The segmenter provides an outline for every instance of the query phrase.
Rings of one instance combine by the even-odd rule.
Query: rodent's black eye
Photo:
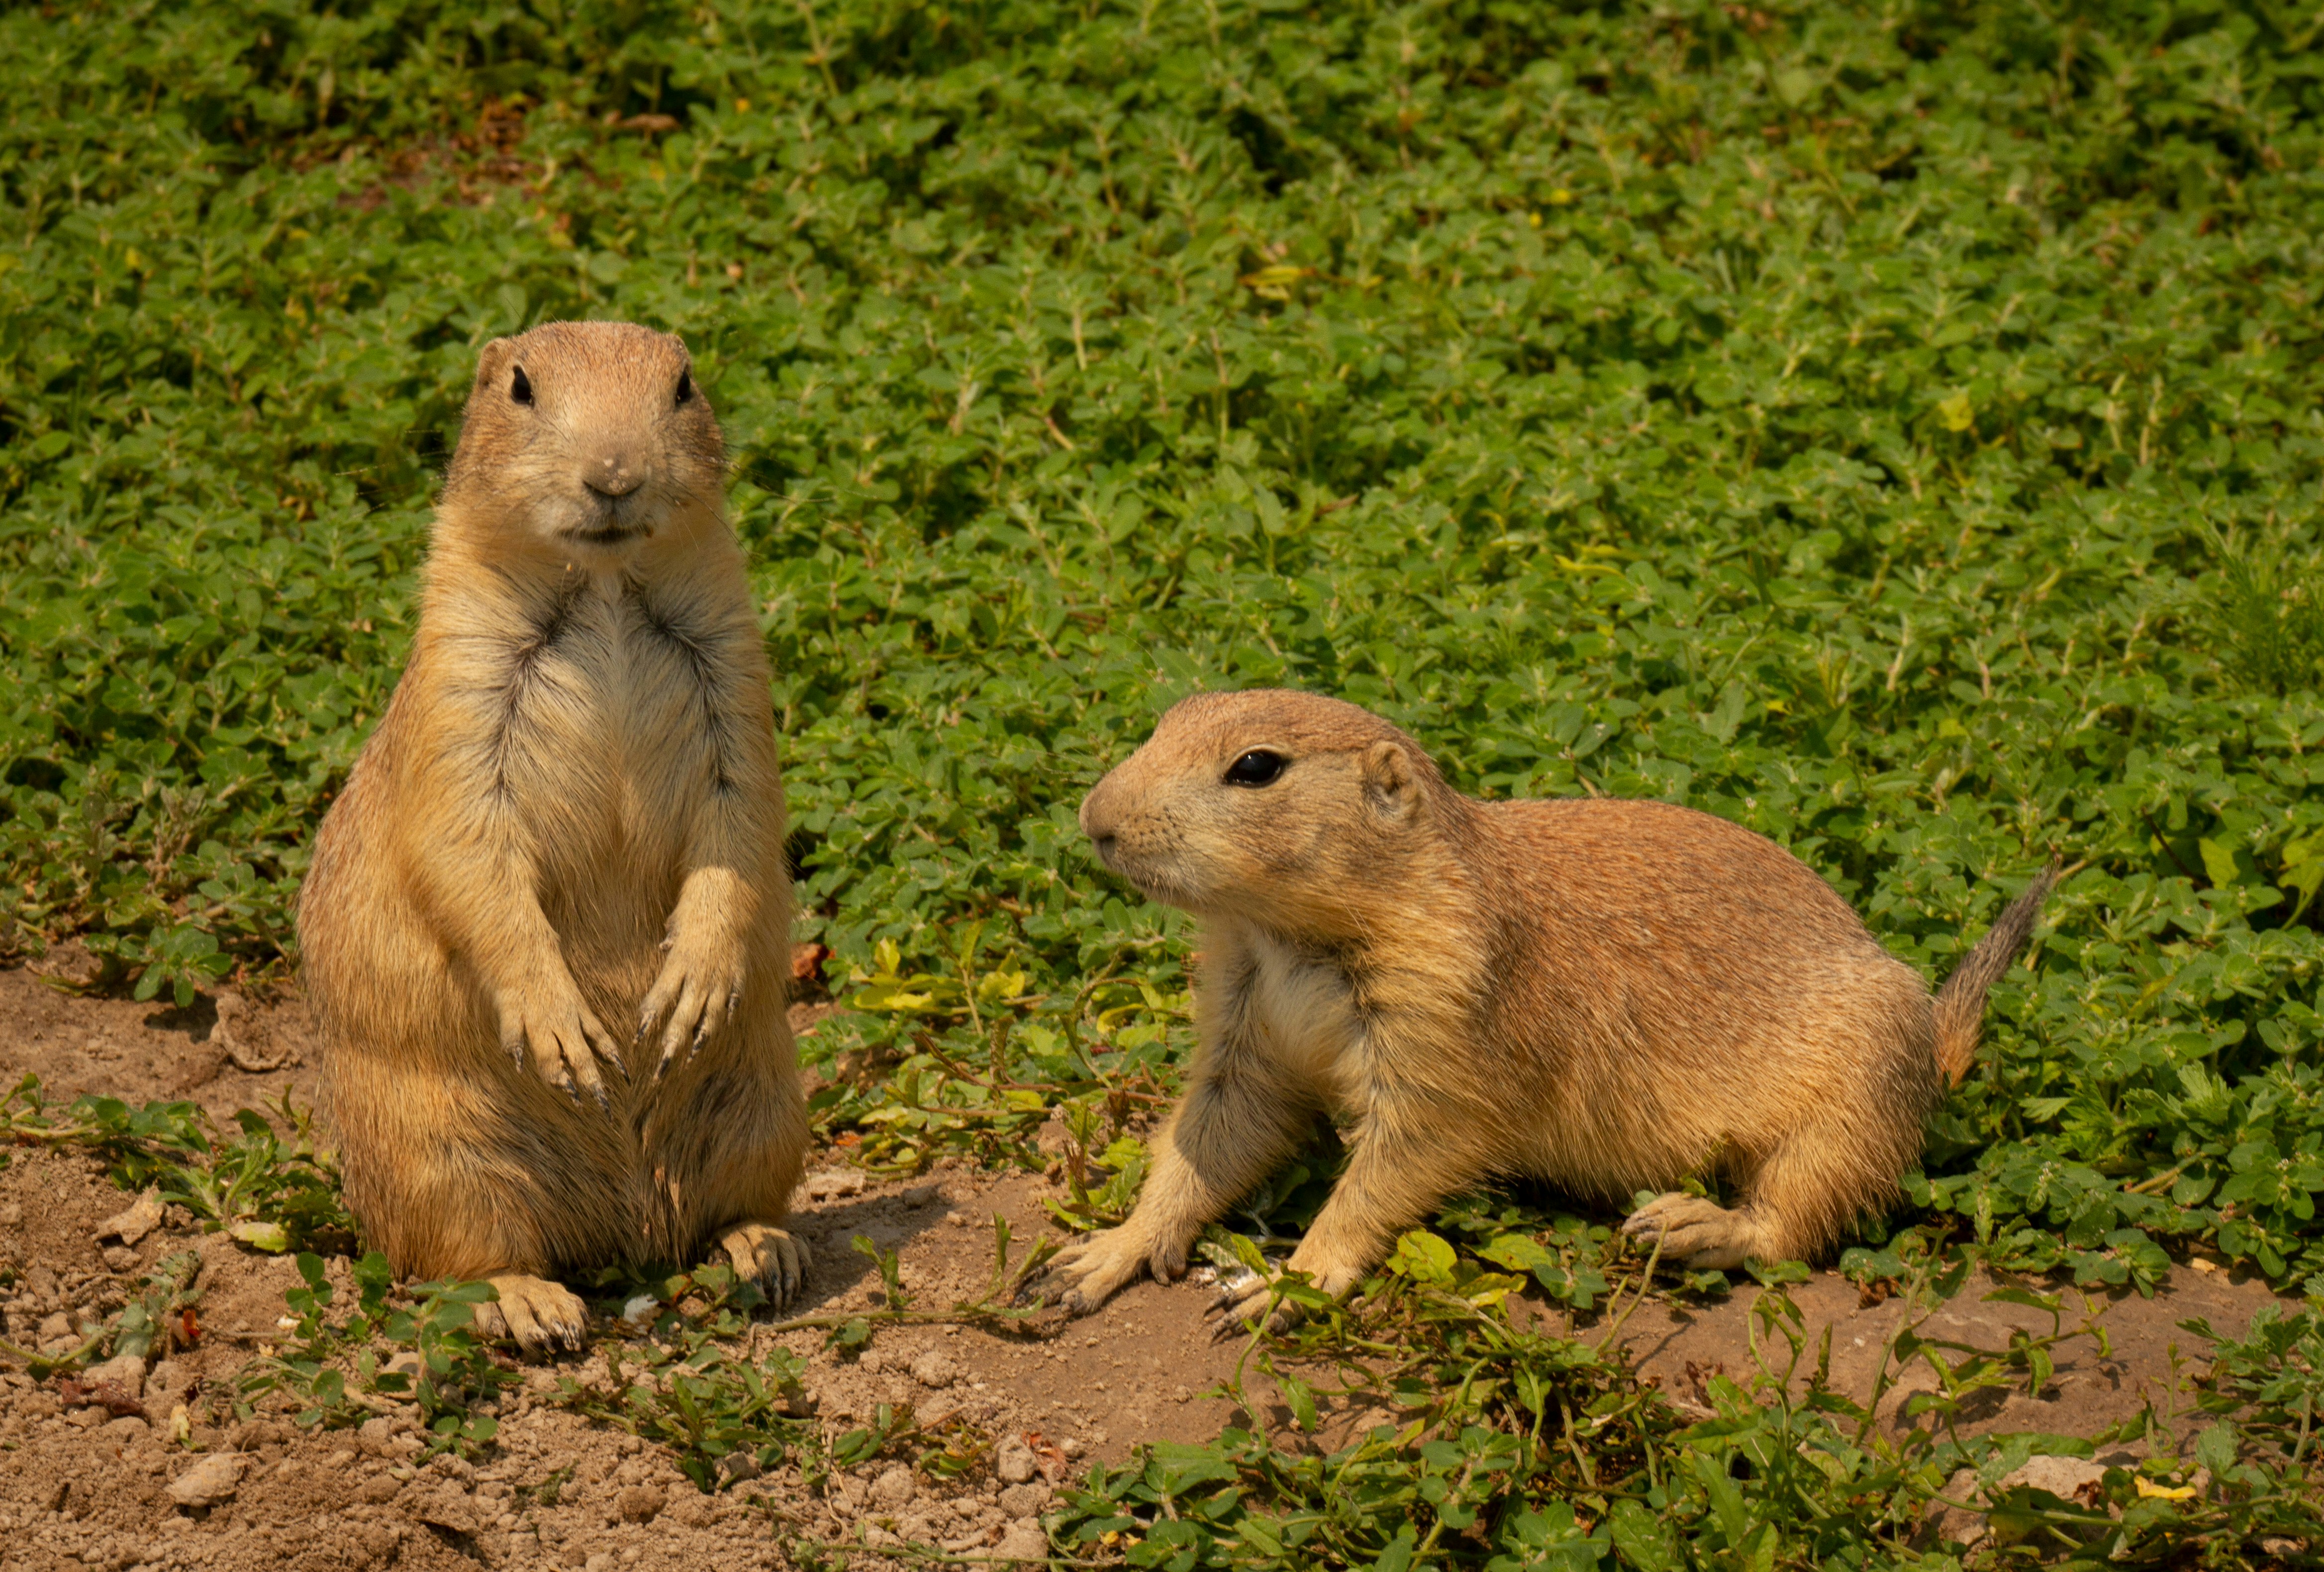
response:
[[[1262,787],[1271,784],[1281,776],[1289,763],[1283,755],[1266,750],[1252,750],[1240,756],[1229,767],[1223,778],[1227,783],[1248,787]]]
[[[681,407],[690,402],[694,395],[694,388],[688,373],[682,372],[675,389],[675,404]]]
[[[533,390],[523,368],[520,365],[514,369],[510,391],[512,401],[519,404],[530,406],[534,402]]]

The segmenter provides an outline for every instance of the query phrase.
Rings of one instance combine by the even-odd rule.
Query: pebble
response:
[[[165,1409],[183,1401],[186,1394],[198,1378],[188,1364],[177,1360],[162,1360],[145,1377],[144,1394]]]
[[[40,1322],[36,1335],[44,1350],[56,1344],[70,1344],[73,1340],[73,1327],[69,1317],[61,1311],[46,1317]]]
[[[663,1491],[652,1485],[635,1485],[621,1490],[616,1498],[617,1508],[623,1521],[643,1523],[650,1521],[661,1512],[667,1503],[667,1498]]]
[[[996,1558],[1013,1561],[1047,1561],[1050,1552],[1048,1537],[1038,1521],[1027,1520],[1013,1522],[991,1553]]]
[[[111,1382],[121,1387],[133,1398],[143,1398],[147,1373],[143,1357],[134,1355],[123,1355],[88,1368],[80,1378],[85,1385],[99,1382]]]
[[[2047,1456],[2034,1457],[2000,1481],[1996,1494],[2021,1485],[2043,1490],[2069,1502],[2075,1502],[2077,1490],[2102,1480],[2107,1469],[2104,1465],[2082,1458]]]
[[[208,1507],[234,1497],[246,1466],[246,1459],[239,1453],[219,1452],[202,1456],[169,1485],[168,1493],[178,1505],[189,1508]]]
[[[124,1245],[133,1245],[161,1225],[163,1219],[163,1206],[159,1198],[157,1187],[148,1187],[129,1207],[102,1222],[97,1229],[97,1238],[117,1237]]]
[[[937,1349],[929,1349],[918,1356],[910,1365],[910,1373],[913,1378],[925,1387],[940,1390],[952,1384],[958,1375],[958,1367],[947,1355]]]
[[[891,1467],[881,1473],[872,1485],[871,1493],[872,1500],[881,1509],[892,1512],[908,1503],[917,1491],[917,1482],[911,1467],[899,1465]]]
[[[358,1488],[356,1493],[363,1502],[373,1504],[383,1504],[392,1500],[402,1488],[401,1482],[390,1474],[383,1473],[374,1476]]]
[[[1046,1484],[1019,1484],[1001,1490],[998,1500],[1001,1510],[1011,1520],[1019,1520],[1037,1517],[1048,1503],[1050,1493]]]
[[[725,1455],[720,1463],[720,1470],[729,1479],[740,1482],[755,1479],[761,1476],[762,1470],[754,1454],[742,1449]]]
[[[463,1534],[473,1535],[480,1530],[483,1521],[473,1500],[455,1487],[447,1485],[422,1493],[408,1510],[410,1515],[422,1522],[432,1524]]]
[[[1003,1440],[998,1450],[996,1466],[999,1476],[1005,1484],[1021,1484],[1034,1478],[1038,1470],[1037,1461],[1031,1449],[1019,1438],[1012,1437]]]

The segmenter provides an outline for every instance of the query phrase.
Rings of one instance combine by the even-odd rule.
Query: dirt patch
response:
[[[1212,1343],[1202,1284],[1135,1284],[1097,1317],[1019,1335],[945,1326],[879,1329],[860,1356],[829,1351],[820,1332],[753,1330],[754,1354],[778,1339],[808,1362],[804,1383],[824,1422],[841,1429],[906,1403],[926,1422],[955,1413],[986,1435],[1034,1452],[1033,1477],[1009,1482],[988,1463],[949,1483],[881,1459],[808,1490],[793,1468],[706,1496],[657,1448],[549,1404],[558,1377],[602,1378],[603,1352],[531,1364],[500,1404],[501,1433],[482,1461],[413,1464],[421,1443],[408,1411],[352,1430],[309,1434],[272,1418],[236,1424],[217,1402],[253,1353],[278,1335],[292,1263],[194,1230],[180,1213],[131,1246],[97,1234],[129,1201],[84,1154],[18,1148],[0,1177],[0,1335],[20,1344],[51,1342],[105,1316],[163,1257],[189,1248],[201,1255],[200,1340],[147,1371],[138,1401],[87,1401],[17,1373],[0,1377],[0,1572],[64,1567],[251,1568],[701,1566],[713,1568],[775,1566],[786,1538],[937,1544],[963,1556],[1025,1553],[1057,1477],[1086,1458],[1119,1459],[1141,1440],[1204,1441],[1242,1416],[1213,1391],[1231,1372],[1241,1345]],[[70,996],[21,970],[0,973],[0,1071],[37,1070],[56,1096],[95,1090],[132,1101],[189,1096],[221,1117],[288,1089],[309,1096],[311,1038],[297,1004],[224,1014],[235,1040],[284,1062],[253,1072],[217,1046],[220,1013]],[[870,1185],[827,1151],[812,1159],[796,1223],[816,1263],[798,1316],[874,1308],[882,1289],[856,1237],[898,1253],[904,1289],[923,1310],[982,1298],[991,1281],[995,1214],[1009,1219],[1018,1254],[1050,1228],[1043,1179],[953,1166],[901,1184]],[[2181,1268],[2153,1299],[2068,1297],[2070,1325],[2089,1313],[2107,1328],[2109,1353],[2086,1338],[2062,1346],[2043,1393],[1991,1392],[1968,1415],[1971,1428],[2089,1434],[2153,1404],[2173,1409],[2172,1356],[2196,1347],[2176,1323],[2193,1315],[2240,1332],[2269,1290],[2226,1271]],[[1619,1340],[1681,1407],[1702,1406],[1718,1373],[1746,1381],[1754,1367],[1749,1291],[1692,1308],[1650,1301],[1621,1325]],[[1831,1382],[1861,1401],[1901,1306],[1865,1303],[1856,1286],[1826,1272],[1792,1290],[1806,1321],[1803,1382],[1828,1337]],[[1923,1332],[2000,1348],[2015,1329],[2048,1330],[2045,1314],[1982,1299],[1997,1284],[1975,1280]],[[1327,1401],[1325,1446],[1390,1414]],[[1285,1425],[1265,1381],[1246,1373],[1259,1422]],[[1892,1424],[1926,1374],[1908,1377],[1881,1408]],[[171,1438],[182,1409],[190,1446]]]
[[[86,1092],[109,1096],[134,1105],[162,1099],[191,1099],[220,1119],[243,1107],[261,1107],[290,1087],[300,1103],[311,1101],[314,1033],[304,1005],[295,1000],[259,1006],[235,994],[198,997],[191,1007],[78,993],[76,986],[97,975],[87,954],[72,945],[60,947],[36,966],[0,969],[0,1075],[11,1085],[27,1071],[40,1075],[46,1096],[62,1102]]]

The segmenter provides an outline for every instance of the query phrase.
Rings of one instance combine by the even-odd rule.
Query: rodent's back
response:
[[[1886,957],[1858,916],[1815,872],[1776,843],[1714,815],[1658,800],[1552,799],[1474,803],[1474,821],[1494,851],[1478,868],[1489,899],[1514,902],[1562,929],[1597,932],[1660,966],[1689,961],[1714,970],[1748,957],[1764,960],[1773,952],[1820,957],[1837,951]]]
[[[1602,1155],[1605,1179],[1638,1170],[1623,1155],[1678,1146],[1707,1161],[1719,1150],[1767,1141],[1809,1119],[1852,1115],[1903,1147],[1914,1142],[1936,1090],[1929,991],[1916,972],[1886,952],[1850,908],[1810,867],[1773,842],[1712,815],[1653,800],[1554,800],[1475,804],[1472,864],[1493,949],[1487,1040],[1529,1065],[1570,1135],[1562,1150]],[[1587,1187],[1595,1177],[1587,1165],[1563,1177]]]

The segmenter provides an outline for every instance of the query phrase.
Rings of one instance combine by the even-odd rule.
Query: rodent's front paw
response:
[[[1704,1198],[1674,1191],[1657,1197],[1632,1213],[1621,1227],[1624,1234],[1654,1242],[1666,1259],[1682,1262],[1691,1270],[1726,1270],[1742,1265],[1757,1238],[1748,1218]]]
[[[752,1223],[739,1225],[720,1234],[719,1243],[740,1276],[759,1282],[772,1306],[779,1308],[789,1300],[804,1282],[813,1260],[809,1248],[785,1230],[773,1225]]]
[[[578,1100],[586,1089],[604,1109],[611,1105],[595,1061],[602,1059],[618,1069],[621,1065],[618,1044],[589,1010],[562,967],[550,985],[504,990],[498,1002],[501,1044],[521,1066],[528,1061],[544,1080]]]
[[[1027,1278],[1019,1285],[1018,1302],[1028,1302],[1034,1297],[1051,1298],[1075,1317],[1090,1314],[1102,1306],[1113,1293],[1148,1269],[1165,1281],[1184,1272],[1185,1252],[1149,1248],[1143,1239],[1126,1226],[1094,1234],[1064,1247],[1040,1271]]]
[[[581,1349],[587,1338],[587,1312],[582,1300],[561,1284],[528,1274],[508,1272],[490,1279],[499,1298],[475,1307],[475,1326],[486,1337],[510,1336],[530,1352],[561,1343],[567,1349]]]
[[[746,957],[740,943],[682,933],[669,940],[668,957],[641,1008],[635,1039],[641,1043],[659,1027],[661,1032],[655,1077],[665,1073],[682,1053],[696,1050],[732,1018],[739,1003],[746,970]]]
[[[1253,1273],[1223,1286],[1204,1315],[1217,1318],[1212,1341],[1220,1342],[1255,1329],[1251,1316],[1266,1305],[1278,1279]],[[1344,1298],[1361,1281],[1362,1269],[1345,1262],[1311,1268],[1295,1253],[1286,1268],[1305,1273],[1314,1288],[1333,1299]],[[1281,1335],[1298,1325],[1307,1318],[1308,1308],[1287,1297],[1277,1303],[1264,1325],[1268,1335]]]

